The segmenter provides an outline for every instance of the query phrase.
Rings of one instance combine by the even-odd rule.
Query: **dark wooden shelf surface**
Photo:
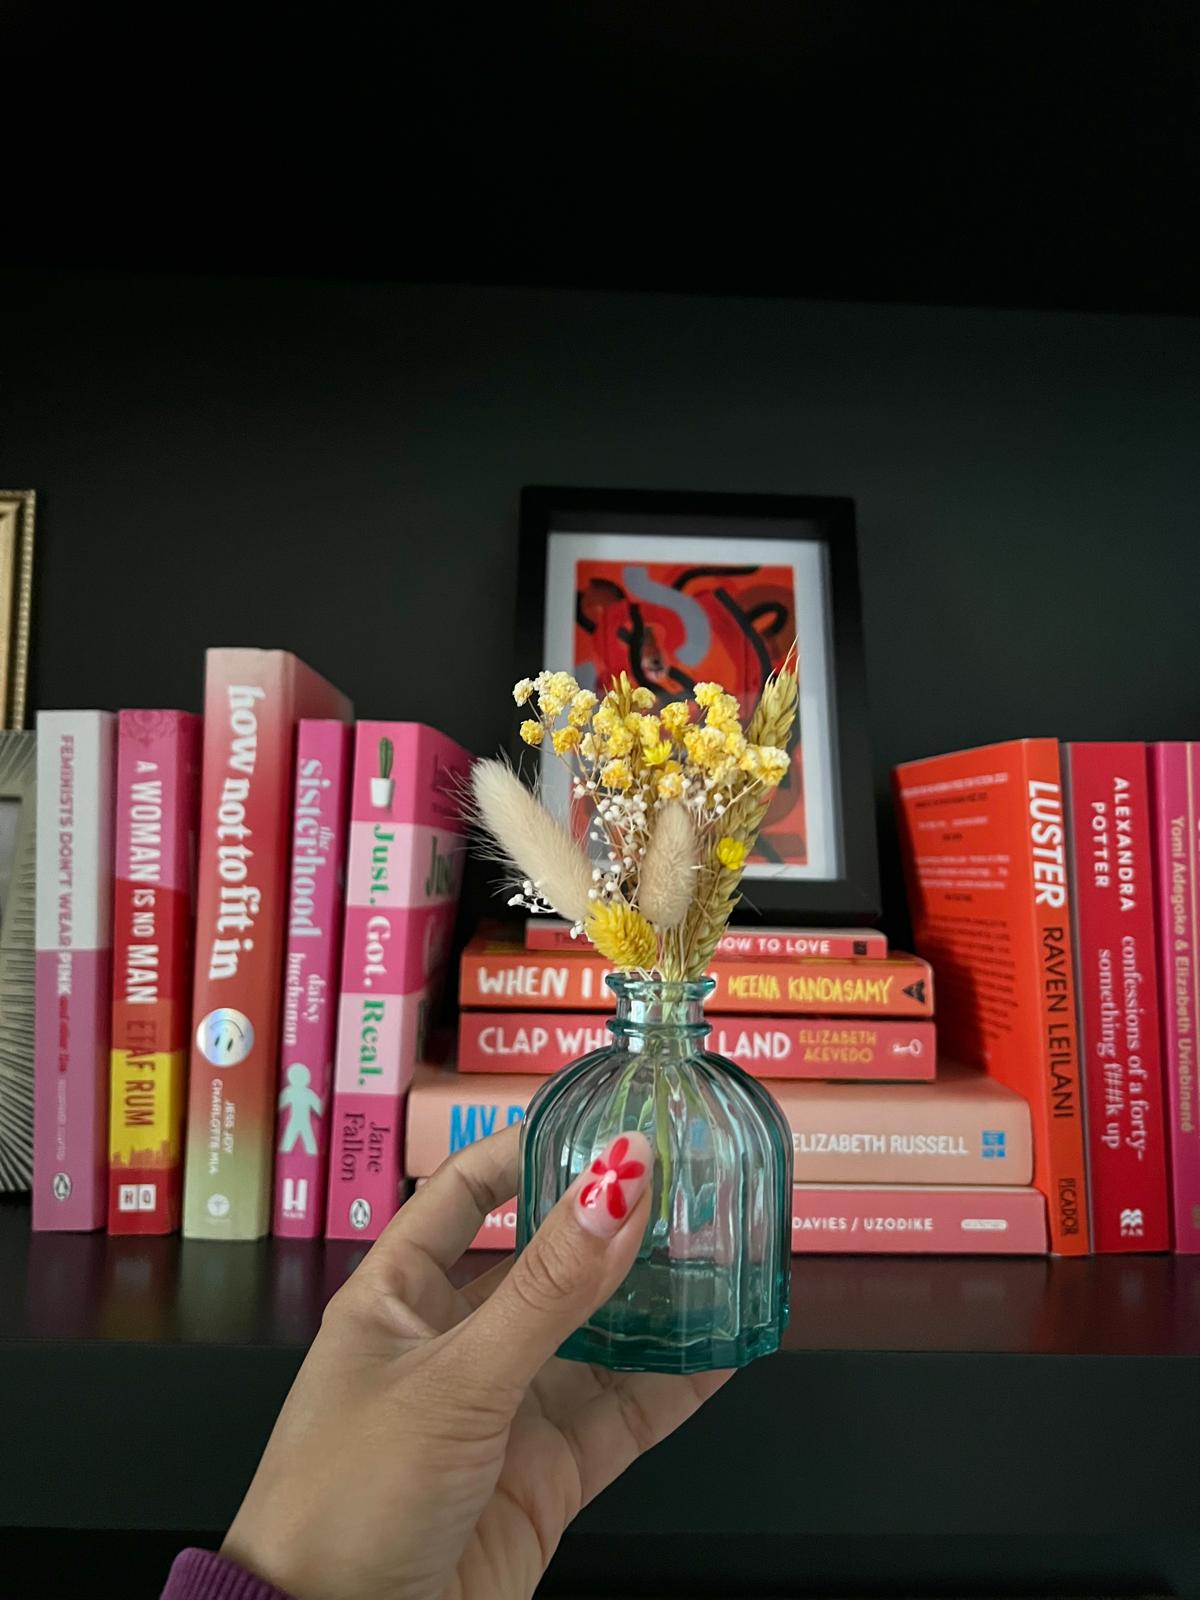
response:
[[[1200,1593],[1200,1258],[1056,1259],[799,1257],[793,1269],[793,1318],[784,1353],[745,1371],[683,1431],[631,1471],[582,1515],[563,1559],[632,1544],[666,1586],[681,1540],[751,1586],[802,1564],[838,1593],[850,1574],[890,1562],[914,1573],[954,1570],[958,1593],[986,1593],[983,1556],[1013,1581],[1053,1568],[1062,1592],[1124,1593],[1120,1583]],[[0,1456],[0,1527],[221,1530],[231,1517],[327,1299],[362,1256],[361,1245],[267,1241],[240,1246],[29,1233],[27,1204],[0,1203],[0,1397],[7,1444]],[[476,1272],[494,1258],[473,1257],[461,1269]],[[1102,1575],[1110,1588],[1072,1589]]]

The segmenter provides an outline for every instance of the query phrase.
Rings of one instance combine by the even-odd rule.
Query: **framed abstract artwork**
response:
[[[743,911],[769,913],[775,920],[855,924],[879,915],[878,869],[853,502],[844,498],[531,487],[522,492],[518,593],[518,678],[545,667],[570,669],[582,686],[600,690],[620,671],[665,700],[689,694],[698,681],[716,680],[739,699],[744,719],[755,705],[765,679],[796,642],[800,671],[800,704],[790,770],[778,792],[744,876]],[[564,818],[570,806],[566,768],[548,755],[540,771],[543,797]]]

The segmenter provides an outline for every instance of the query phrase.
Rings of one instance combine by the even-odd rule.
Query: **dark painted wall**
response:
[[[1126,737],[1200,735],[1197,610],[1200,593],[1200,321],[385,285],[95,278],[0,279],[0,483],[41,492],[34,704],[199,703],[202,646],[221,642],[289,644],[351,691],[361,714],[429,718],[482,752],[508,729],[517,491],[524,482],[851,494],[858,504],[871,726],[879,784],[898,759],[1020,733]],[[892,921],[900,911],[885,820],[884,868]]]

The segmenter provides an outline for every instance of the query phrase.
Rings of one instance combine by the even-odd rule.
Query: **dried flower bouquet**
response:
[[[564,671],[545,671],[516,683],[513,699],[532,713],[521,725],[521,737],[532,748],[549,744],[571,771],[574,798],[594,805],[589,834],[603,852],[597,863],[502,760],[478,761],[472,773],[475,816],[517,881],[510,903],[566,917],[617,968],[675,982],[701,978],[737,901],[745,862],[761,829],[772,795],[789,768],[787,747],[797,713],[798,665],[794,647],[766,683],[756,709],[743,729],[736,699],[715,682],[698,683],[692,699],[675,699],[656,710],[654,693],[619,675],[601,700]]]

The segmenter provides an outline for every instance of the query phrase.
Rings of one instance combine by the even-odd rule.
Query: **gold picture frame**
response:
[[[0,731],[23,729],[26,717],[32,608],[32,585],[36,496],[34,490],[12,491],[0,490]]]
[[[35,1000],[36,767],[36,734],[31,731],[0,731],[0,1192],[29,1189],[32,1176]]]

